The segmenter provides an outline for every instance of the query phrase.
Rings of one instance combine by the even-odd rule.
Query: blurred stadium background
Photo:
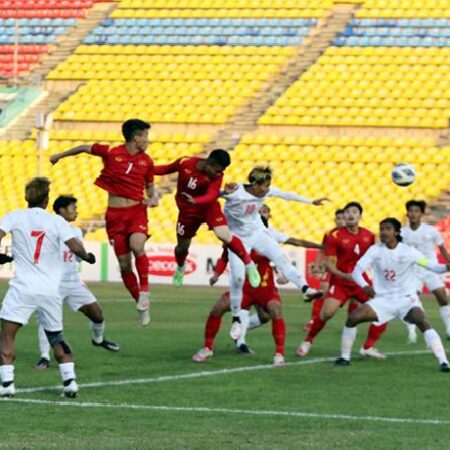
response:
[[[0,190],[0,215],[23,205],[23,182],[40,173],[53,179],[53,195],[72,193],[79,198],[79,220],[89,231],[86,239],[106,241],[103,219],[107,195],[92,185],[102,162],[92,157],[69,158],[52,168],[47,159],[50,154],[83,143],[104,142],[121,143],[120,122],[136,116],[152,123],[150,154],[158,165],[184,155],[200,154],[217,147],[231,149],[233,163],[225,176],[227,180],[244,181],[251,166],[268,162],[275,170],[274,185],[312,197],[329,196],[334,202],[320,209],[273,201],[274,225],[289,234],[317,240],[331,226],[334,209],[355,198],[365,205],[364,225],[376,231],[378,220],[388,215],[404,218],[404,202],[411,198],[423,198],[430,204],[427,220],[446,234],[448,246],[450,233],[450,0],[206,0],[122,0],[118,1],[68,0],[1,0],[0,5]],[[163,195],[159,207],[150,211],[152,242],[167,243],[175,241],[176,208],[172,196],[174,181],[168,177],[157,180]],[[390,169],[395,162],[414,163],[418,175],[416,183],[404,189],[390,183]],[[48,138],[35,121],[37,114],[54,118]],[[203,228],[196,242],[213,243],[215,238]]]

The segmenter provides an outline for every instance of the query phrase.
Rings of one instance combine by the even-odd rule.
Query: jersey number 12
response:
[[[45,235],[45,231],[41,230],[32,230],[31,233],[31,237],[36,238],[37,238],[36,245],[34,253],[33,261],[36,265],[39,261],[40,255],[43,242]]]

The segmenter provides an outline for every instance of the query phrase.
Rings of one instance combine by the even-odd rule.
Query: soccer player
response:
[[[357,202],[350,202],[344,207],[345,227],[335,229],[327,235],[325,246],[325,253],[327,257],[326,264],[327,269],[330,273],[329,287],[319,316],[312,324],[306,338],[297,349],[297,354],[302,357],[307,355],[315,338],[325,325],[348,300],[352,300],[349,305],[349,313],[358,307],[358,302],[362,303],[368,300],[366,293],[352,280],[351,273],[358,260],[375,242],[375,235],[368,230],[359,226],[363,210],[362,206]],[[372,323],[368,333],[368,337],[360,351],[362,355],[384,360],[384,355],[377,350],[374,345],[386,328],[385,324],[379,326]],[[349,334],[356,333],[356,329],[347,330],[344,326],[342,340],[346,340]]]
[[[104,338],[105,323],[102,311],[96,299],[92,293],[81,279],[77,269],[77,260],[74,255],[66,245],[62,242],[60,252],[60,258],[64,267],[60,289],[60,293],[63,299],[70,307],[74,311],[81,311],[90,321],[90,325],[92,332],[92,344],[110,351],[117,352],[120,348],[118,345]],[[70,196],[60,196],[53,202],[53,209],[55,213],[59,215],[69,223],[74,221],[77,216],[77,198]],[[39,346],[41,356],[35,368],[38,370],[44,370],[48,368],[50,363],[50,345],[42,325],[39,325],[38,330]],[[70,226],[79,241],[82,242],[83,238],[81,229],[74,226]]]
[[[445,247],[442,237],[436,228],[422,222],[422,217],[426,210],[426,201],[411,200],[406,203],[407,216],[409,221],[409,226],[404,226],[401,231],[404,243],[415,248],[425,255],[430,261],[437,262],[435,247],[438,247],[442,256],[448,265],[450,262],[450,257]],[[440,316],[446,328],[447,339],[450,339],[450,308],[447,297],[445,285],[442,279],[436,274],[420,267],[416,267],[417,277],[417,292],[422,292],[424,284],[435,297],[439,305],[439,310]],[[410,344],[417,342],[416,329],[414,324],[407,324]]]
[[[253,305],[257,312],[249,316],[248,309],[242,309],[239,316],[241,321],[241,333],[236,342],[236,348],[237,352],[247,354],[252,353],[245,341],[245,337],[247,329],[254,329],[269,321],[270,317],[265,308],[260,305],[260,302],[254,302]],[[259,210],[261,219],[269,234],[277,243],[307,248],[323,249],[323,245],[297,238],[292,237],[280,232],[268,224],[271,217],[271,210],[265,203]],[[214,275],[210,278],[210,284],[213,285],[217,282],[220,276],[225,270],[228,263],[228,253],[226,247],[216,266]],[[290,281],[281,273],[278,273],[277,282],[284,285]],[[255,252],[251,254],[254,255],[266,265],[266,260]],[[268,283],[263,276],[262,281],[262,286]],[[258,297],[262,296],[254,294],[252,289],[251,295]],[[266,291],[261,289],[261,295]],[[275,267],[275,272],[278,270]]]
[[[320,289],[324,294],[328,290],[330,274],[325,267],[326,256],[324,250],[318,252],[313,269],[313,275],[317,277],[321,280]],[[304,331],[309,331],[310,328],[313,322],[319,318],[321,309],[324,302],[324,297],[321,297],[314,300],[312,308],[311,320],[304,326]],[[339,209],[335,211],[334,219],[335,223],[335,228],[324,234],[322,241],[322,245],[325,247],[327,235],[336,229],[345,227],[344,209]]]
[[[443,273],[450,270],[450,265],[439,264],[428,258],[414,248],[402,243],[401,228],[400,222],[394,218],[386,218],[380,222],[380,236],[381,242],[371,247],[357,263],[352,274],[355,281],[366,293],[372,299],[351,313],[346,322],[346,327],[350,329],[363,322],[377,321],[383,323],[398,317],[416,325],[424,335],[425,343],[438,359],[441,371],[450,373],[450,368],[444,347],[438,333],[434,330],[426,319],[425,314],[416,291],[416,265],[437,273]],[[342,350],[341,365],[349,365],[352,342],[350,338]],[[373,286],[370,286],[363,275],[371,266],[373,270]]]
[[[179,288],[183,283],[185,268],[185,263],[192,240],[200,226],[205,223],[212,229],[217,238],[225,244],[243,263],[252,286],[258,286],[260,282],[259,274],[254,263],[239,238],[231,234],[224,216],[218,199],[223,178],[223,172],[231,163],[229,153],[221,149],[216,149],[211,152],[207,158],[191,157],[182,157],[169,164],[155,167],[155,175],[164,175],[174,173],[178,173],[177,191],[175,197],[176,202],[179,212],[176,229],[177,239],[177,244],[174,251],[177,264],[173,277],[173,284]]]
[[[139,317],[139,323],[143,326],[150,324],[150,308],[148,274],[148,259],[145,252],[145,243],[148,237],[148,229],[147,206],[154,206],[157,201],[153,183],[153,173],[154,165],[152,159],[145,152],[149,143],[148,136],[150,124],[138,119],[130,119],[122,124],[122,133],[125,140],[124,144],[112,148],[106,145],[96,143],[92,145],[81,145],[60,153],[51,156],[50,160],[53,165],[63,158],[85,153],[101,157],[103,162],[103,168],[100,175],[95,182],[97,186],[108,192],[108,206],[105,216],[107,234],[118,260],[123,283],[137,303],[137,309]],[[132,254],[134,255],[136,268],[138,275],[138,279],[132,269]],[[149,199],[144,201],[144,188]]]
[[[95,256],[87,252],[68,223],[61,217],[49,213],[44,210],[48,204],[50,181],[46,178],[38,177],[31,180],[25,187],[25,198],[28,204],[28,209],[14,211],[6,215],[0,222],[0,242],[7,233],[12,233],[12,252],[15,263],[15,272],[11,280],[0,311],[1,326],[0,345],[0,397],[15,396],[14,374],[15,338],[20,327],[27,324],[32,314],[36,312],[54,351],[55,358],[58,362],[63,384],[63,395],[67,397],[75,397],[78,392],[72,350],[64,338],[62,330],[62,301],[59,290],[63,269],[63,265],[60,259],[60,246],[63,241],[74,254],[91,264],[95,263]]]
[[[248,184],[236,183],[228,185],[222,196],[225,200],[224,213],[232,233],[240,237],[247,249],[252,249],[266,257],[292,282],[301,290],[305,297],[311,299],[319,296],[323,293],[309,287],[306,280],[286,258],[275,240],[270,236],[268,231],[262,222],[258,212],[268,197],[275,197],[319,206],[330,199],[324,198],[312,200],[294,193],[282,191],[271,186],[272,176],[272,171],[270,167],[256,166],[250,172],[248,178]],[[243,294],[242,289],[245,277],[244,264],[231,252],[229,256],[230,268],[230,290],[231,308],[233,319],[230,335],[232,339],[238,339],[242,329],[239,316]]]

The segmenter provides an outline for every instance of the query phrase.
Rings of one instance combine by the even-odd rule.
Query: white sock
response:
[[[415,335],[416,333],[416,326],[413,324],[409,323],[405,321],[404,322],[407,328],[408,334],[409,335]]]
[[[357,331],[356,327],[351,328],[344,326],[343,329],[341,341],[341,357],[349,361],[351,357],[351,353],[352,347],[356,337]]]
[[[448,336],[450,333],[450,306],[448,305],[444,305],[446,306],[441,306],[439,309],[440,316],[445,325],[447,334]]]
[[[51,348],[43,327],[40,324],[38,327],[38,339],[41,358],[44,358],[50,361],[50,348]]]
[[[249,318],[248,330],[250,330],[258,327],[262,325],[262,323],[258,315],[259,314],[253,313]]]
[[[429,329],[424,332],[424,336],[425,342],[427,346],[434,354],[438,358],[439,364],[446,363],[448,364],[448,362],[445,350],[441,340],[437,332],[433,329]]]
[[[63,382],[68,380],[75,379],[75,377],[76,379],[74,362],[70,362],[66,363],[63,363],[59,364],[59,368],[60,372]]]
[[[1,365],[0,368],[0,378],[2,383],[10,383],[14,381],[14,365]]]
[[[100,344],[104,339],[105,322],[104,321],[100,323],[97,323],[91,322],[90,326],[92,331],[93,339],[97,344]]]
[[[245,310],[241,310],[239,314],[240,319],[241,323],[241,332],[240,337],[236,340],[236,345],[239,346],[246,343],[245,341],[246,333],[248,328],[249,320],[249,311]]]

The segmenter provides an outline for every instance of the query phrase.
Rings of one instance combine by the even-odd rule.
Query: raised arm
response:
[[[325,197],[314,200],[297,194],[293,192],[286,192],[274,187],[270,187],[268,197],[274,197],[283,199],[311,204],[317,206],[321,206],[325,202],[330,200]]]
[[[323,250],[325,248],[324,245],[305,240],[292,237],[288,237],[290,238],[284,243],[286,244],[299,247],[310,248]]]
[[[430,271],[438,274],[442,274],[448,272],[446,271],[450,271],[450,263],[444,264],[436,263],[429,260],[426,256],[422,255],[416,262],[417,265]]]
[[[154,166],[154,175],[160,175],[158,176],[167,175],[173,173],[178,172],[180,167],[180,163],[183,158],[179,158],[171,163],[163,165],[158,165]]]
[[[188,203],[198,205],[202,205],[212,203],[218,199],[220,194],[220,189],[222,178],[214,179],[209,185],[207,190],[205,194],[195,197],[190,194],[183,192],[181,194]]]
[[[59,160],[70,156],[74,156],[79,154],[86,153],[90,154],[92,149],[92,145],[80,145],[78,146],[70,149],[60,153],[55,154],[50,156],[50,161],[53,165],[57,163]]]

